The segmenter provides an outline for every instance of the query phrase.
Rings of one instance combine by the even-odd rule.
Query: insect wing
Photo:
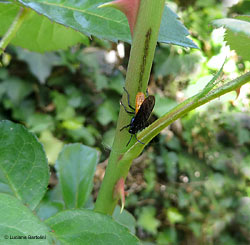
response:
[[[137,113],[135,116],[134,121],[133,119],[133,124],[144,124],[146,125],[147,120],[148,120],[153,109],[155,104],[155,100],[154,96],[150,95],[144,100]]]

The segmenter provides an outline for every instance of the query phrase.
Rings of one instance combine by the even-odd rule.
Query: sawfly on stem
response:
[[[128,104],[129,108],[133,111],[129,111],[126,107],[121,100],[121,104],[126,112],[131,115],[133,115],[133,116],[129,124],[121,128],[120,131],[121,131],[126,128],[129,128],[128,132],[132,135],[131,136],[126,146],[128,146],[133,136],[134,135],[136,139],[139,143],[144,144],[144,143],[137,139],[136,134],[143,129],[148,126],[148,120],[154,107],[155,103],[155,97],[151,95],[147,97],[145,97],[144,93],[140,92],[137,93],[136,98],[135,108],[130,105],[129,96],[129,95],[128,91],[127,91],[124,86],[124,91],[125,91],[127,95]]]

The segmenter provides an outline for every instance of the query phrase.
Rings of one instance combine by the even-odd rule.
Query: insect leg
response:
[[[135,111],[135,108],[130,105],[129,96],[129,94],[125,87],[123,87],[124,90],[127,94],[128,105],[131,109]]]
[[[129,124],[125,126],[120,129],[121,132],[122,130],[131,126],[131,124]]]
[[[133,136],[133,134],[131,134],[131,136],[126,146],[126,148],[129,144]]]
[[[120,103],[123,107],[125,111],[129,114],[133,114],[134,116],[134,112],[128,111],[126,107],[122,102],[121,100]]]
[[[146,144],[137,139],[136,135],[135,133],[135,137],[138,142],[142,144]]]

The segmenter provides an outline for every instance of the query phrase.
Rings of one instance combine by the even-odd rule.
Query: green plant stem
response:
[[[126,88],[130,95],[130,101],[133,107],[135,103],[135,98],[138,91],[145,92],[147,87],[153,59],[160,26],[162,13],[164,8],[164,0],[143,0],[141,2],[134,32],[126,78]],[[129,123],[131,119],[121,106],[118,119],[116,133],[113,145],[105,175],[100,191],[99,191],[95,207],[95,211],[111,215],[116,205],[118,200],[113,198],[113,194],[114,186],[121,177],[126,178],[128,173],[129,167],[128,169],[120,171],[120,167],[117,163],[121,159],[128,148],[126,145],[131,135],[125,130],[120,133],[120,128]],[[122,98],[124,104],[127,104],[127,98],[125,92]],[[131,144],[136,140],[132,139]],[[130,164],[126,164],[126,166],[130,166]]]
[[[232,91],[236,91],[239,88],[246,83],[250,81],[250,72],[248,72],[243,75],[211,91],[203,97],[199,98],[203,91],[197,94],[183,102],[171,110],[163,116],[150,125],[144,130],[138,134],[138,137],[145,142],[145,145],[142,145],[137,142],[126,152],[121,160],[126,163],[135,158],[141,153],[146,144],[150,141],[157,135],[165,128],[169,125],[176,120],[180,118],[192,110],[204,104],[225,94]],[[125,172],[130,166],[125,166],[125,164],[120,164],[119,161],[118,165],[123,167]]]
[[[17,15],[9,28],[3,37],[0,42],[0,56],[4,51],[7,46],[8,46],[11,41],[15,36],[16,34],[23,22],[26,18],[28,14],[26,13],[30,12],[28,10],[21,7]]]
[[[117,163],[117,172],[122,173],[123,176],[127,176],[128,172],[133,160],[134,159],[139,156],[147,143],[151,140],[157,135],[166,127],[176,120],[180,118],[192,110],[206,103],[227,93],[235,90],[239,88],[246,83],[250,81],[250,72],[245,74],[222,86],[209,92],[207,95],[197,100],[199,96],[203,91],[185,101],[177,106],[160,118],[153,123],[139,134],[138,137],[146,143],[143,145],[137,142],[129,149]]]
[[[130,167],[133,159],[137,157],[142,151],[147,143],[151,140],[158,134],[166,127],[176,120],[180,118],[192,110],[202,105],[227,93],[236,90],[246,83],[250,81],[250,72],[247,73],[227,83],[220,87],[209,92],[208,94],[201,98],[199,98],[200,94],[204,92],[203,91],[185,101],[177,106],[160,118],[153,123],[139,134],[138,137],[145,142],[145,146],[137,142],[128,150],[116,164],[117,166],[117,172],[121,173],[123,176],[127,176]]]

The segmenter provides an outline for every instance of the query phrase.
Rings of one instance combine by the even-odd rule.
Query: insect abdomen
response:
[[[136,100],[135,111],[136,115],[139,110],[141,106],[145,99],[145,96],[143,92],[138,92],[136,96]]]

